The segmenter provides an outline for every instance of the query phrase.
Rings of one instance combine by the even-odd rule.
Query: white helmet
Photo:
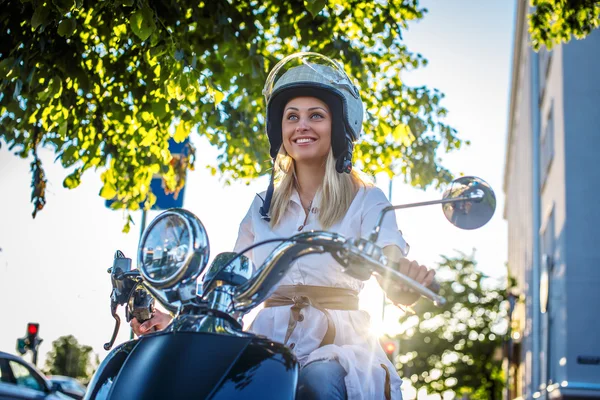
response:
[[[327,57],[317,53],[307,52],[299,52],[284,58],[273,68],[268,77],[263,90],[267,106],[266,120],[267,132],[270,144],[270,156],[275,158],[282,143],[282,130],[281,126],[284,107],[293,97],[308,96],[319,98],[329,106],[333,116],[332,131],[332,147],[338,173],[350,172],[353,144],[360,136],[362,130],[363,114],[363,106],[358,88],[340,65]]]

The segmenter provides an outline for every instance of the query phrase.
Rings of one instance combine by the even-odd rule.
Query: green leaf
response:
[[[31,124],[35,124],[37,121],[37,115],[39,111],[39,109],[37,109],[29,116],[28,123]]]
[[[63,182],[63,187],[70,189],[73,189],[79,186],[81,182],[81,169],[78,168],[72,173],[65,178]]]
[[[180,122],[177,127],[176,130],[175,134],[173,138],[177,143],[181,143],[188,137],[190,132],[187,128],[186,124],[184,121],[180,121]]]
[[[53,0],[52,2],[63,14],[63,15],[69,12],[75,5],[75,0]]]
[[[384,40],[383,38],[383,44],[387,47],[385,48],[389,48],[392,46],[394,38],[392,34],[390,33]]]
[[[50,11],[50,7],[46,5],[42,5],[44,6],[38,6],[35,10],[31,20],[31,24],[33,29],[35,30],[41,25],[45,24],[48,18]]]
[[[0,74],[6,76],[7,72],[11,69],[14,63],[14,58],[12,57],[8,57],[1,61],[0,62]]]
[[[412,134],[408,125],[403,124],[399,124],[394,128],[393,132],[393,136],[394,140],[401,143],[401,144],[405,146],[409,146],[411,144],[412,140]]]
[[[74,19],[68,18],[69,19],[64,19],[59,23],[58,30],[58,34],[63,37],[68,37],[72,36],[75,30],[76,26],[76,22]]]
[[[131,228],[132,220],[130,215],[127,221],[122,230],[122,233],[129,233]]]
[[[217,89],[213,83],[212,84],[210,80],[207,80],[207,90],[213,99],[215,107],[221,103],[223,101],[224,97],[224,93]]]
[[[44,102],[46,101],[50,94],[50,92],[49,87],[47,87],[43,90],[38,92],[36,97],[38,101]]]
[[[50,94],[55,98],[59,98],[61,96],[63,88],[62,82],[62,78],[58,76],[55,76],[52,80],[49,90]]]
[[[165,53],[166,53],[167,49],[166,46],[162,45],[158,45],[150,49],[150,56],[153,57],[159,57]]]
[[[304,4],[306,9],[309,11],[313,18],[315,18],[321,11],[325,6],[326,4],[326,0],[304,0]]]
[[[168,111],[167,101],[166,100],[162,98],[157,101],[152,103],[151,107],[154,114],[156,118],[160,120],[164,118],[167,115]]]
[[[105,199],[110,200],[114,199],[117,195],[117,193],[116,188],[112,185],[108,183],[105,183],[102,188],[100,192],[100,196]]]
[[[76,163],[79,159],[79,155],[77,146],[73,145],[71,145],[65,150],[63,152],[60,157],[61,159],[61,163],[66,169]]]
[[[150,37],[156,28],[156,25],[154,20],[155,16],[153,10],[147,6],[133,13],[130,18],[130,25],[134,34],[144,41]]]
[[[61,137],[65,138],[67,135],[68,121],[65,120],[65,121],[60,124],[58,132]]]

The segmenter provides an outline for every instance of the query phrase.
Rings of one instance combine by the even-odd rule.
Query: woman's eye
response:
[[[290,120],[297,120],[298,118],[295,114],[291,114],[289,115],[288,115],[287,119]]]

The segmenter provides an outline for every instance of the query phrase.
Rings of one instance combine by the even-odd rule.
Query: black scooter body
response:
[[[234,399],[294,399],[298,374],[298,363],[295,356],[284,345],[256,336],[245,337],[193,332],[166,332],[144,336],[137,340],[126,342],[112,351],[100,365],[88,387],[85,399],[209,399],[213,400]]]

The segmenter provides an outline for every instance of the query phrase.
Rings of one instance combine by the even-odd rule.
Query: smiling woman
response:
[[[331,149],[331,121],[330,110],[326,103],[315,97],[298,97],[289,101],[285,107],[282,123],[282,130],[283,146],[288,155],[294,159],[296,164],[317,165],[324,165],[327,157]]]
[[[362,130],[363,106],[358,88],[339,65],[327,58],[313,53],[300,53],[283,59],[269,75],[264,92],[267,102],[267,132],[271,146],[270,153],[274,159],[273,176],[267,192],[256,197],[241,224],[235,252],[272,237],[289,237],[299,232],[327,230],[349,237],[365,237],[372,227],[381,210],[389,205],[385,195],[358,171],[352,168],[352,152]],[[298,399],[361,399],[366,398],[401,399],[401,380],[379,344],[378,336],[371,331],[368,314],[358,308],[358,296],[370,274],[359,277],[347,275],[334,258],[327,254],[317,254],[304,257],[294,262],[251,325],[251,331],[287,345],[295,353],[302,367],[298,382]],[[391,260],[397,260],[407,246],[397,228],[395,217],[386,219],[378,243]],[[432,282],[434,273],[414,262],[401,259],[407,275],[426,285]],[[274,248],[266,245],[248,253],[255,265],[262,265]],[[412,303],[417,297],[399,299],[397,295],[394,300],[405,304]],[[385,290],[391,298],[399,288],[385,286]]]

